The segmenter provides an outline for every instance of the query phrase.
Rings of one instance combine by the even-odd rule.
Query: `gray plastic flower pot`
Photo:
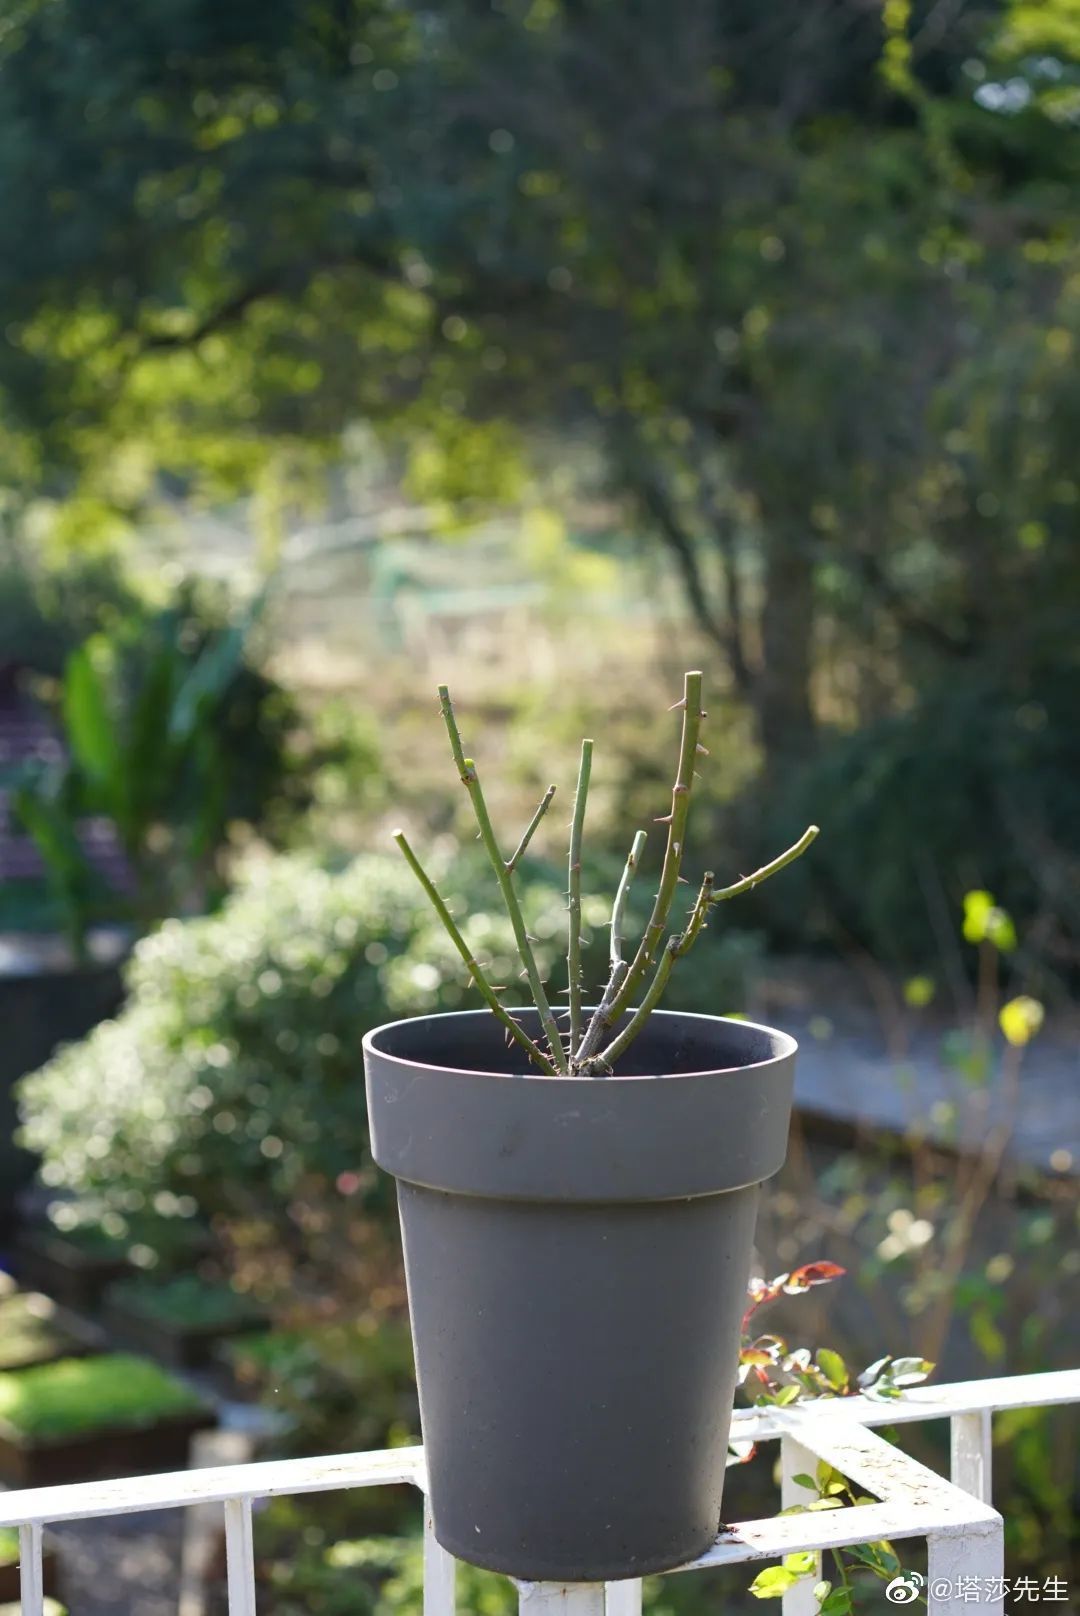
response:
[[[527,1076],[489,1011],[480,1011],[405,1020],[376,1029],[363,1040],[373,1157],[397,1182],[434,1529],[440,1544],[463,1560],[529,1580],[584,1581],[630,1578],[679,1565],[705,1552],[718,1530],[739,1343],[760,1184],[781,1167],[786,1151],[796,1045],[788,1035],[744,1021],[657,1011],[611,1079]],[[535,1012],[523,1011],[520,1020],[538,1037]]]

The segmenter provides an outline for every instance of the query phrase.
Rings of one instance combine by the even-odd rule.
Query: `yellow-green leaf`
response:
[[[817,1355],[817,1362],[832,1387],[839,1392],[848,1386],[849,1373],[845,1362],[839,1353],[829,1348],[820,1348]]]
[[[1033,997],[1022,995],[1007,1002],[999,1011],[999,1022],[1002,1032],[1009,1043],[1015,1047],[1023,1047],[1039,1032],[1043,1024],[1045,1014],[1043,1005]]]
[[[798,1579],[793,1573],[778,1565],[767,1567],[756,1576],[750,1586],[749,1591],[757,1599],[781,1598]]]

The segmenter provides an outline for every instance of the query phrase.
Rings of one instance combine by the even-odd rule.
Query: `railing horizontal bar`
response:
[[[707,1554],[683,1568],[688,1570],[765,1558],[779,1558],[788,1553],[843,1547],[884,1538],[1000,1535],[1002,1522],[995,1511],[862,1426],[826,1418],[819,1405],[818,1419],[803,1421],[799,1442],[816,1458],[825,1460],[882,1502],[737,1524],[723,1531]]]
[[[207,1503],[392,1484],[421,1485],[423,1449],[415,1446],[348,1455],[259,1462],[243,1465],[210,1467],[155,1475],[0,1493],[0,1526],[17,1526],[29,1521],[44,1524]]]
[[[982,1410],[994,1411],[1080,1402],[1080,1370],[1074,1369],[1021,1376],[979,1380],[936,1386],[921,1386],[907,1389],[899,1399],[882,1400],[859,1396],[815,1401],[789,1407],[736,1410],[730,1430],[734,1441],[762,1441],[797,1432],[805,1419],[819,1418],[825,1409],[832,1416],[868,1426],[916,1422]]]
[[[906,1499],[798,1516],[782,1516],[740,1524],[720,1534],[709,1550],[700,1558],[673,1570],[672,1574],[765,1559],[779,1559],[790,1553],[846,1547],[886,1538],[891,1540],[927,1536],[936,1530],[930,1510],[916,1511]],[[990,1522],[984,1530],[993,1530]]]
[[[977,1524],[997,1524],[1000,1518],[991,1507],[864,1427],[819,1418],[816,1423],[807,1422],[802,1431],[802,1442],[811,1451],[870,1494],[910,1510],[920,1510],[937,1531],[949,1531],[954,1524],[965,1529]]]

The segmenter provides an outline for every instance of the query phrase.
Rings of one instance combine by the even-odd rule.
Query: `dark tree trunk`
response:
[[[769,765],[784,764],[805,757],[814,747],[814,722],[810,696],[814,614],[814,567],[809,548],[787,529],[773,525],[767,530],[761,629],[762,663],[758,682],[757,703],[761,738]]]

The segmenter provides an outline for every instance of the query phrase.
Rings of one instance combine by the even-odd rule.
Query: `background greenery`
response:
[[[400,821],[429,853],[464,927],[500,973],[511,957],[443,746],[432,692],[449,679],[508,843],[553,779],[567,798],[581,734],[598,739],[588,827],[589,982],[602,976],[606,905],[632,833],[667,810],[673,698],[686,665],[705,668],[711,713],[686,866],[737,873],[820,822],[814,854],[722,918],[677,978],[672,1003],[710,1010],[806,1002],[842,1062],[855,980],[923,1026],[972,1126],[1021,1068],[996,1020],[1003,1001],[1034,994],[1061,1044],[1074,1037],[1080,939],[1080,490],[1079,21],[1074,0],[773,0],[492,0],[277,0],[160,0],[150,8],[24,0],[0,23],[0,303],[0,675],[65,747],[47,770],[0,765],[0,791],[46,857],[45,877],[5,884],[0,929],[70,932],[121,920],[133,943],[122,1010],[24,1081],[20,1101],[54,1226],[103,1234],[157,1275],[192,1266],[180,1230],[208,1248],[209,1277],[270,1311],[275,1333],[241,1359],[241,1379],[287,1418],[280,1445],[293,1453],[398,1440],[416,1430],[392,1208],[370,1162],[359,1078],[362,1031],[388,1016],[470,1003],[456,961],[386,835]],[[1040,1368],[1075,1360],[1075,1167],[1027,1175],[987,1150],[957,1164],[918,1116],[902,1148],[797,1146],[761,1231],[770,1268],[831,1256],[851,1277],[780,1327],[854,1356],[919,1351],[959,1374]],[[412,1565],[299,1505],[262,1527],[275,1611],[415,1608]],[[1023,1417],[998,1463],[1016,1564],[1047,1576],[1075,1551],[1076,1447],[1066,1423]],[[563,824],[556,808],[533,844],[524,901],[546,965],[559,972]],[[80,825],[97,814],[117,826],[132,882],[104,891],[79,862]],[[1015,942],[958,933],[970,892],[993,893]],[[902,1086],[907,1049],[891,1009],[875,1032]],[[477,1607],[500,1612],[499,1593],[477,1584]]]
[[[97,548],[164,503],[255,493],[270,545],[290,504],[313,492],[357,421],[375,427],[411,496],[461,517],[515,501],[528,489],[567,507],[567,481],[610,500],[636,538],[664,555],[704,646],[752,717],[771,784],[807,767],[821,814],[910,770],[927,728],[961,740],[943,759],[954,801],[979,790],[978,842],[962,849],[947,814],[918,840],[924,880],[896,844],[885,876],[875,835],[853,812],[828,876],[846,923],[875,947],[917,953],[928,879],[959,899],[959,852],[988,886],[1004,861],[1021,918],[1046,917],[1047,947],[1073,955],[1077,919],[1060,871],[1075,873],[1075,818],[1060,801],[1076,774],[1058,716],[1077,673],[1077,365],[1075,22],[1071,3],[837,4],[626,6],[611,0],[444,4],[437,14],[387,0],[215,8],[200,0],[171,0],[147,18],[28,3],[4,33],[0,115],[9,239],[0,278],[7,323],[0,359],[8,517],[46,547]],[[848,749],[837,781],[837,734],[868,733],[872,752]]]

